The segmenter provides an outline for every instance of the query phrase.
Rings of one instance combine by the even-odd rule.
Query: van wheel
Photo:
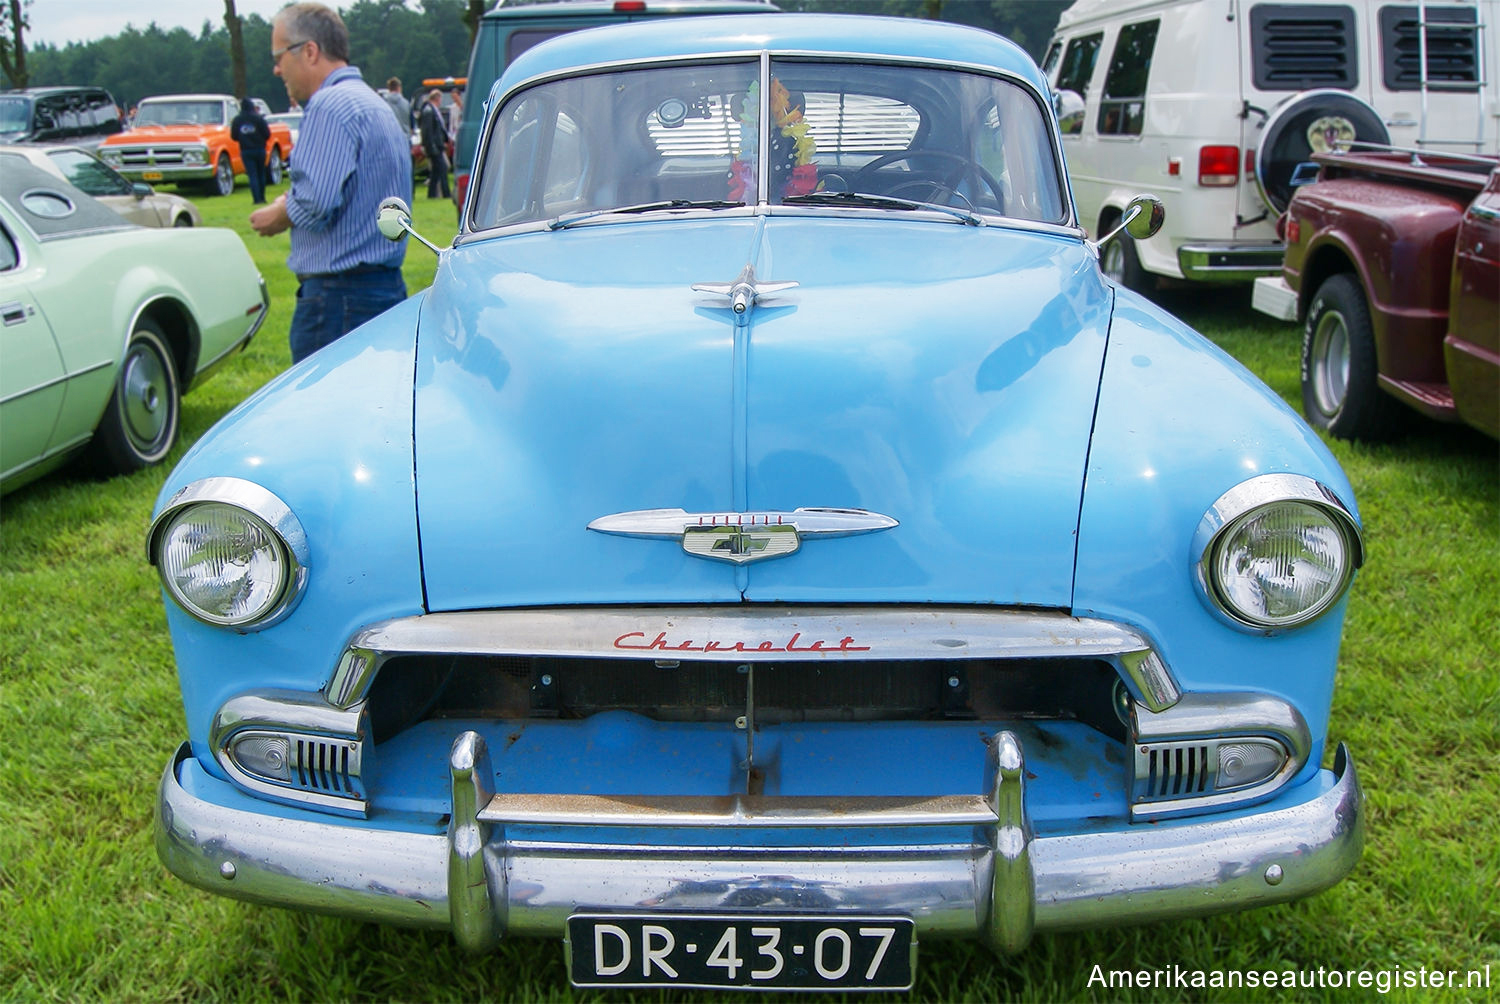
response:
[[[212,191],[219,196],[227,196],[233,193],[235,186],[235,174],[228,154],[221,153],[217,162],[212,183]]]
[[[1317,290],[1309,308],[1303,336],[1300,367],[1304,411],[1310,423],[1339,438],[1373,440],[1389,438],[1397,426],[1397,402],[1379,389],[1375,342],[1367,301],[1354,275],[1343,272],[1326,280]]]
[[[268,184],[273,186],[282,183],[283,164],[279,148],[273,148],[270,153],[268,163]]]
[[[141,318],[131,336],[115,379],[114,390],[89,448],[88,464],[102,474],[126,473],[161,462],[176,442],[180,415],[180,387],[175,358],[164,335],[154,322]]]
[[[1122,231],[1101,250],[1101,269],[1107,277],[1118,285],[1139,293],[1149,293],[1154,287],[1154,280],[1141,266],[1133,238]],[[1102,233],[1118,225],[1117,217],[1101,229]]]

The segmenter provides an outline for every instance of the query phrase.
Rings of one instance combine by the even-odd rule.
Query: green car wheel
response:
[[[114,390],[91,445],[95,468],[104,473],[125,473],[161,462],[175,443],[179,427],[181,390],[175,359],[164,335],[154,322],[143,318],[137,322],[118,372]]]

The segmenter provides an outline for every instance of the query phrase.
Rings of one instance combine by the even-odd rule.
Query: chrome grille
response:
[[[179,147],[142,147],[136,148],[124,147],[115,149],[121,158],[122,164],[128,166],[178,165],[183,164],[183,149]]]

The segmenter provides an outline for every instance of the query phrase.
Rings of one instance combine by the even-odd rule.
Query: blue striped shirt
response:
[[[407,241],[391,242],[379,233],[375,220],[380,202],[392,195],[410,201],[413,186],[409,135],[400,129],[384,100],[365,84],[357,67],[345,66],[331,73],[307,103],[290,169],[291,185],[284,205],[293,225],[288,268],[298,275],[342,272],[363,265],[401,266]]]

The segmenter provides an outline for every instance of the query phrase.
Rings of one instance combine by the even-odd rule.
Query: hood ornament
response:
[[[806,507],[788,511],[689,513],[682,509],[653,509],[606,515],[592,521],[587,528],[598,532],[631,537],[680,539],[687,554],[740,564],[787,555],[799,550],[802,536],[839,537],[890,529],[899,525],[897,519],[860,509]]]
[[[757,282],[753,266],[748,263],[733,283],[697,283],[692,285],[691,290],[729,297],[729,305],[737,316],[737,320],[745,320],[751,308],[757,303],[759,298],[797,287],[799,283],[795,281]]]

